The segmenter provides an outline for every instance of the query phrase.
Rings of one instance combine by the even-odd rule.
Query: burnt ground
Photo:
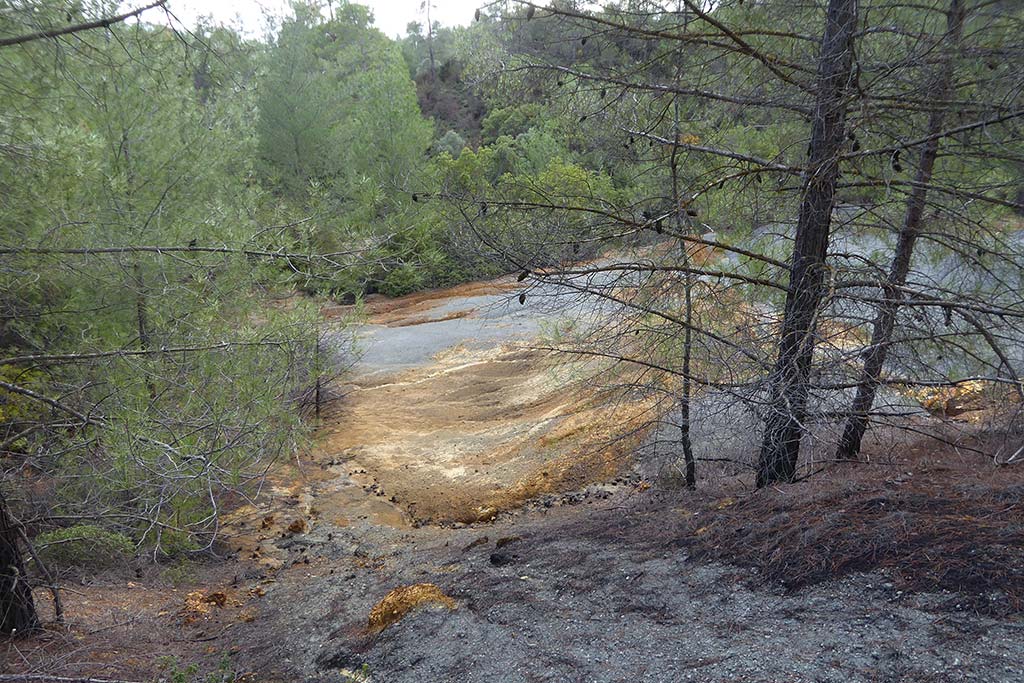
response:
[[[548,500],[533,510],[504,516],[492,524],[449,530],[423,529],[384,539],[349,531],[347,549],[339,554],[331,543],[315,546],[308,577],[275,587],[281,597],[266,602],[268,620],[286,625],[272,631],[254,626],[251,657],[265,673],[289,658],[280,680],[333,681],[340,669],[357,670],[365,663],[378,681],[934,681],[1024,681],[1024,632],[1017,592],[1024,584],[1019,484],[1005,470],[964,477],[980,463],[967,461],[935,472],[929,457],[918,454],[893,479],[892,466],[853,468],[830,479],[804,482],[783,493],[707,489],[699,494],[624,486],[613,492],[602,486]],[[457,607],[421,607],[379,634],[366,628],[373,604],[396,586],[427,582],[455,599]],[[1004,513],[1002,539],[990,538],[983,519],[991,504]],[[920,505],[926,491],[962,479],[932,506]],[[961,532],[951,531],[949,518],[961,519]]]
[[[494,313],[508,286],[376,304],[370,327],[380,343],[369,351],[330,412],[317,450],[276,473],[268,494],[257,506],[240,506],[229,519],[224,559],[190,566],[175,585],[167,569],[140,564],[66,586],[69,626],[5,644],[5,669],[136,680],[169,680],[191,662],[199,681],[222,665],[252,681],[348,681],[456,683],[692,681],[781,683],[832,681],[1024,681],[1024,504],[1024,470],[922,443],[908,443],[868,466],[838,468],[782,490],[752,491],[744,478],[706,481],[693,493],[645,477],[623,455],[630,443],[603,450],[610,428],[624,426],[644,405],[624,404],[611,411],[593,398],[577,374],[508,342],[536,332],[542,312]],[[505,328],[471,334],[489,316]]]
[[[283,541],[288,559],[276,570],[251,565],[232,574],[212,568],[196,591],[207,608],[194,610],[184,588],[163,597],[163,610],[134,606],[134,621],[108,631],[74,638],[75,650],[67,650],[68,636],[51,636],[69,670],[143,677],[160,654],[174,653],[211,670],[226,653],[234,668],[256,681],[346,681],[344,673],[367,667],[373,681],[413,682],[652,681],[1006,681],[1024,680],[1024,622],[1004,609],[979,609],[979,600],[1003,605],[1010,596],[996,586],[922,590],[905,582],[900,561],[889,559],[788,589],[746,556],[740,565],[697,558],[709,549],[695,543],[694,510],[720,524],[739,524],[743,505],[756,505],[758,493],[718,509],[726,501],[708,493],[591,487],[588,492],[559,496],[550,507],[504,515],[494,522],[449,529],[430,527],[404,530],[366,525],[335,526],[325,523]],[[372,608],[397,586],[434,583],[456,606],[422,605],[379,633],[369,627]],[[908,547],[907,557],[928,553],[934,568],[946,562],[936,549]],[[812,482],[796,495],[817,500],[821,487]],[[831,527],[830,538],[840,540],[844,531]],[[42,657],[21,645],[37,665]],[[780,523],[780,539],[793,528]],[[82,591],[96,600],[95,589]]]

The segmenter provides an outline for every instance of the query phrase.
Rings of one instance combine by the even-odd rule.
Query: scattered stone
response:
[[[499,549],[504,547],[512,543],[522,540],[523,537],[516,535],[500,538],[495,542],[495,547]]]
[[[467,552],[479,546],[487,544],[489,541],[489,536],[482,536],[473,541],[467,545],[463,548],[463,552]]]
[[[476,521],[481,522],[489,522],[494,520],[497,515],[497,511],[494,507],[484,506],[476,509]]]
[[[514,562],[516,558],[515,556],[509,553],[501,552],[495,552],[490,555],[490,563],[494,566],[505,566]]]
[[[208,594],[203,598],[203,602],[215,605],[218,607],[224,607],[227,601],[227,595],[221,591],[216,591]]]

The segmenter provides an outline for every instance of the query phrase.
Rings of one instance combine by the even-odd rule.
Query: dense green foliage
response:
[[[197,533],[207,542],[217,528],[216,505],[221,494],[261,475],[268,459],[293,450],[303,431],[294,403],[309,377],[309,349],[317,343],[312,311],[302,305],[285,312],[270,306],[268,296],[288,285],[291,278],[275,263],[255,262],[246,254],[278,247],[261,236],[266,193],[254,182],[255,135],[247,121],[255,103],[244,80],[253,73],[239,38],[220,29],[196,33],[188,40],[164,27],[122,25],[72,38],[57,51],[47,42],[34,42],[2,51],[0,69],[7,94],[1,128],[4,226],[0,342],[5,378],[35,395],[4,393],[9,406],[1,433],[6,448],[19,454],[11,475],[40,483],[23,502],[26,516],[106,520],[140,544],[169,550],[188,546],[169,542],[170,536]],[[8,12],[6,33],[26,33],[36,26],[67,21],[63,8],[55,4],[50,11]],[[42,410],[26,415],[27,400]]]
[[[72,567],[84,567],[101,568],[122,565],[134,555],[135,546],[131,539],[124,535],[94,525],[80,524],[41,533],[35,537],[38,554],[48,569],[57,570]]]

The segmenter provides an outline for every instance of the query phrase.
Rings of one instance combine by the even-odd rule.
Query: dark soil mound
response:
[[[1024,472],[977,461],[926,451],[922,448],[898,466],[845,465],[813,480],[779,490],[773,489],[715,501],[712,493],[703,493],[702,509],[690,517],[685,542],[694,555],[759,569],[763,577],[792,590],[855,573],[886,570],[898,590],[920,592],[953,591],[961,594],[954,603],[992,615],[1022,612],[1024,597]]]

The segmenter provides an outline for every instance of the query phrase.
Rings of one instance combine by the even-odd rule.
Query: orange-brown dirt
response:
[[[644,435],[656,406],[648,399],[610,401],[593,383],[593,368],[551,352],[532,350],[525,345],[512,343],[481,349],[456,346],[437,354],[429,364],[392,374],[356,375],[335,390],[340,397],[325,407],[314,448],[292,466],[279,469],[270,476],[269,494],[257,505],[244,505],[227,514],[225,527],[233,550],[273,570],[283,565],[288,553],[279,547],[281,542],[322,522],[343,526],[363,520],[396,528],[487,521],[538,496],[577,490],[591,483],[610,480],[630,464],[629,456]],[[365,311],[371,324],[398,327],[473,315],[473,309],[463,309],[444,316],[430,316],[431,309],[450,300],[503,292],[517,284],[509,278],[408,295],[397,299],[370,296]]]
[[[573,375],[580,368],[544,353],[505,347],[483,351],[451,350],[427,368],[412,370],[382,381],[357,382],[327,415],[316,458],[341,474],[362,478],[381,497],[394,500],[417,522],[469,522],[486,520],[539,494],[574,490],[593,482],[615,477],[636,439],[616,439],[616,433],[642,417],[649,406],[643,402],[609,405],[598,392]]]
[[[501,278],[492,281],[472,282],[445,288],[426,290],[395,298],[391,298],[378,294],[369,295],[364,301],[362,309],[372,323],[384,325],[407,325],[436,320],[428,316],[418,315],[428,311],[439,303],[449,299],[502,293],[516,288],[518,284],[511,278]],[[353,305],[328,305],[321,308],[322,314],[329,319],[343,318],[357,311],[357,307]]]
[[[572,374],[580,369],[547,353],[505,347],[475,353],[455,348],[429,367],[349,386],[344,396],[325,412],[317,444],[301,469],[287,468],[274,474],[269,496],[258,506],[242,506],[226,518],[232,547],[270,567],[279,567],[285,554],[276,548],[279,541],[323,520],[344,527],[354,516],[395,527],[433,523],[465,523],[486,521],[539,495],[580,489],[590,483],[612,479],[629,463],[628,456],[644,433],[642,429],[620,438],[634,420],[639,427],[650,420],[648,401],[608,403],[600,392]]]

